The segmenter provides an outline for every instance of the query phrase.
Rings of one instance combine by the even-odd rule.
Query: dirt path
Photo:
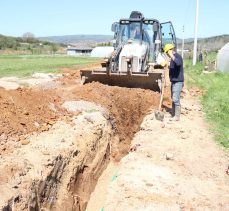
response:
[[[214,142],[212,136],[208,131],[206,125],[203,120],[203,113],[200,104],[197,99],[190,96],[190,94],[186,94],[182,101],[183,107],[183,112],[180,123],[170,123],[166,117],[164,124],[156,120],[153,114],[148,115],[141,126],[141,130],[135,136],[132,142],[132,151],[122,159],[119,165],[114,168],[110,167],[100,179],[89,203],[87,211],[100,210],[118,211],[161,210],[229,210],[229,177],[225,172],[229,163],[228,150],[227,152]]]

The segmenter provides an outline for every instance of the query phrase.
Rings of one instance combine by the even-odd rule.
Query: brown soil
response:
[[[56,95],[54,91],[45,91],[33,89],[23,89],[7,91],[3,89],[0,89],[0,108],[1,112],[0,119],[0,134],[4,134],[8,136],[19,136],[23,135],[28,134],[35,131],[40,132],[44,130],[47,125],[60,118],[62,109],[60,107],[61,98]]]
[[[64,76],[58,80],[54,88],[44,84],[39,88],[32,88],[7,91],[0,88],[0,107],[1,111],[0,120],[0,156],[6,160],[8,156],[12,156],[18,152],[17,147],[21,150],[27,150],[22,146],[28,144],[29,134],[33,134],[37,135],[42,132],[52,130],[52,126],[60,119],[66,121],[66,117],[74,115],[69,113],[61,107],[64,101],[77,100],[84,100],[93,102],[102,106],[108,111],[103,114],[112,125],[115,133],[115,137],[109,139],[109,143],[104,150],[105,154],[97,168],[98,173],[95,177],[94,166],[88,174],[93,175],[92,179],[88,176],[83,174],[75,177],[76,182],[72,187],[73,192],[80,197],[80,204],[86,204],[91,193],[102,170],[106,167],[105,163],[109,160],[108,156],[110,152],[109,147],[110,142],[113,148],[111,151],[113,156],[117,161],[129,152],[129,145],[135,133],[140,129],[140,125],[145,115],[152,109],[158,107],[159,101],[159,93],[148,90],[112,87],[98,83],[92,83],[82,86],[80,83],[79,71],[66,69],[63,74]],[[90,166],[91,158],[90,156],[85,160],[90,162],[84,165]],[[80,193],[83,188],[85,197]],[[32,147],[34,143],[30,142],[29,147]],[[95,153],[99,153],[95,150],[91,150]],[[85,183],[88,187],[86,191],[85,187]],[[46,155],[46,151],[42,152]],[[92,181],[89,186],[89,181]],[[80,186],[77,181],[81,184]],[[85,134],[83,138],[85,139]]]
[[[204,120],[205,115],[202,110],[200,102],[197,98],[201,93],[200,90],[193,89],[189,90],[184,90],[184,97],[181,101],[182,109],[181,120],[178,122],[171,122],[167,113],[163,123],[155,120],[153,113],[147,116],[144,120],[141,126],[141,130],[137,133],[132,141],[131,152],[121,160],[118,166],[108,166],[108,170],[101,176],[87,208],[87,211],[99,210],[102,206],[104,210],[114,211],[131,210],[229,210],[229,178],[227,173],[229,161],[228,150],[223,149],[213,140],[213,135],[209,133],[207,126]],[[107,174],[111,178],[114,176],[118,177],[111,183],[111,179],[107,180]]]
[[[80,80],[80,75],[78,70],[65,68],[63,71],[64,76],[57,80],[63,84],[55,89],[37,89],[39,88],[22,89],[7,91],[3,89],[0,89],[0,107],[1,111],[0,122],[1,126],[0,131],[0,137],[3,133],[5,137],[13,137],[13,140],[19,141],[24,139],[26,135],[35,132],[41,132],[47,130],[59,119],[69,114],[61,108],[61,104],[66,100],[84,100],[94,102],[106,108],[109,114],[108,117],[112,123],[117,136],[114,140],[118,146],[117,150],[121,155],[115,155],[116,158],[120,158],[127,153],[128,154],[130,142],[134,135],[139,129],[141,123],[145,115],[153,108],[157,108],[159,104],[159,93],[148,90],[113,87],[94,82],[83,86],[79,84]],[[7,151],[6,147],[0,148],[0,149],[0,150]],[[89,65],[87,67],[94,67],[97,65]]]
[[[48,187],[59,189],[60,207],[63,201],[75,205],[80,202],[84,208],[101,172],[109,161],[110,147],[116,146],[117,150],[112,155],[118,160],[128,153],[130,143],[134,136],[140,129],[143,118],[153,109],[157,108],[159,103],[159,93],[148,90],[113,87],[94,82],[83,86],[79,84],[79,71],[66,69],[63,73],[64,77],[60,78],[55,88],[40,88],[20,89],[12,91],[0,90],[0,107],[1,111],[0,120],[0,152],[2,175],[0,187],[4,192],[10,195],[12,188],[21,191],[20,185],[24,186],[24,191],[28,194],[31,177],[26,171],[38,170],[42,164],[45,170],[52,169],[50,175],[44,178],[48,181]],[[159,189],[164,193],[178,194],[178,200],[189,203],[202,196],[197,189],[192,191],[192,199],[186,191],[192,188],[202,188],[204,195],[208,188],[212,187],[209,193],[215,197],[210,197],[210,202],[218,201],[214,194],[217,192],[217,198],[222,188],[223,203],[229,198],[226,196],[228,184],[225,175],[226,160],[224,154],[213,143],[203,123],[203,114],[199,105],[188,96],[187,103],[184,107],[182,115],[181,122],[172,124],[159,122],[154,120],[154,114],[149,115],[132,143],[139,155],[128,161],[133,166],[123,166],[123,172],[130,172],[128,182],[135,178],[138,183],[139,175],[143,177],[148,175],[144,189],[140,188],[140,197],[154,188],[157,194]],[[60,119],[67,121],[68,117],[74,116],[61,108],[63,101],[84,100],[93,102],[102,106],[108,111],[104,115],[112,124],[116,136],[111,140],[114,131],[110,131],[111,125],[107,123],[107,134],[102,129],[103,121],[91,129],[91,121],[86,125],[76,124],[74,130],[69,123],[63,126],[63,122],[59,123],[59,131],[51,126]],[[143,164],[139,157],[147,160],[152,159],[153,165],[160,164],[163,168],[167,166],[175,175],[170,187],[170,176],[167,181],[168,185],[163,189],[165,183],[162,176],[158,178],[158,167],[153,171],[148,171],[148,165],[143,169]],[[122,197],[123,202],[128,201],[131,195],[133,202],[138,201],[133,197],[138,196],[134,191],[125,195],[117,194],[121,189],[116,188],[113,195]],[[169,83],[166,86],[163,108],[167,111],[171,105]],[[99,155],[97,147],[98,140],[100,140],[103,135],[104,141],[100,158],[95,156]],[[35,133],[34,140],[29,144],[25,142],[27,134]],[[66,187],[65,194],[74,199],[67,201],[63,192],[63,185],[58,182],[65,182]],[[85,146],[78,149],[78,143],[72,147],[72,138]],[[172,153],[171,162],[162,158],[166,154]],[[56,155],[54,164],[44,157]],[[3,178],[13,178],[17,182],[11,184]],[[194,97],[202,93],[194,90],[189,94]],[[203,198],[194,205],[204,204],[208,198]],[[85,152],[86,147],[90,153],[85,157],[79,153]],[[136,186],[131,185],[126,187],[121,183],[119,184],[126,190]],[[26,163],[26,159],[33,163],[33,167]],[[45,189],[43,195],[50,193],[49,189]],[[182,182],[178,189],[175,188],[180,180]],[[26,184],[23,179],[26,174],[28,178]],[[71,150],[66,153],[66,144]],[[12,200],[21,200],[20,195]],[[74,134],[75,129],[83,132]],[[28,165],[25,172],[20,173],[26,168],[22,165]],[[181,192],[185,196],[183,200],[180,196]],[[19,174],[13,173],[14,169],[19,172]],[[54,199],[57,194],[52,192]],[[127,158],[135,153],[129,153]],[[202,184],[209,179],[209,183]],[[58,176],[53,178],[52,173]],[[142,197],[139,202],[142,206]],[[20,150],[16,148],[19,143]],[[6,185],[8,192],[4,191]],[[14,148],[8,151],[8,147]],[[218,181],[222,181],[217,187]],[[69,187],[73,194],[69,193]],[[112,204],[115,198],[111,198]],[[41,175],[39,170],[36,174]],[[87,115],[89,111],[82,114]],[[106,122],[108,121],[100,114]],[[92,137],[94,142],[90,143]],[[62,168],[60,172],[58,165]],[[41,131],[46,131],[44,135]],[[52,142],[49,137],[53,137]],[[49,182],[50,178],[54,181]],[[68,170],[70,165],[72,169]],[[23,198],[27,200],[27,196]]]

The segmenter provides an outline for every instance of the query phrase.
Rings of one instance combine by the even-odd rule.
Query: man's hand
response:
[[[175,57],[172,50],[169,50],[167,53],[169,57],[173,60],[175,59]]]
[[[164,67],[168,65],[168,63],[165,59],[161,64],[162,67]]]

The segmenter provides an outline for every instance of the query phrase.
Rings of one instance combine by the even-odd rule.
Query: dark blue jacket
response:
[[[184,82],[184,75],[183,60],[181,56],[177,53],[174,54],[175,59],[173,61],[171,58],[169,70],[170,81],[173,82]]]

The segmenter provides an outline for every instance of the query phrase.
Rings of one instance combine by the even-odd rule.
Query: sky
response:
[[[121,18],[128,18],[132,11],[141,11],[145,17],[157,19],[161,22],[172,21],[177,37],[182,38],[187,38],[194,37],[195,10],[196,0],[113,0],[95,0],[97,1],[82,0],[1,0],[0,5],[0,34],[12,36],[21,36],[26,32],[32,32],[36,37],[47,36],[69,35],[82,34],[93,34],[112,35],[111,28],[111,24]],[[225,34],[229,34],[229,11],[229,0],[199,0],[199,18],[198,37],[207,37]],[[184,25],[184,33],[181,31]]]

